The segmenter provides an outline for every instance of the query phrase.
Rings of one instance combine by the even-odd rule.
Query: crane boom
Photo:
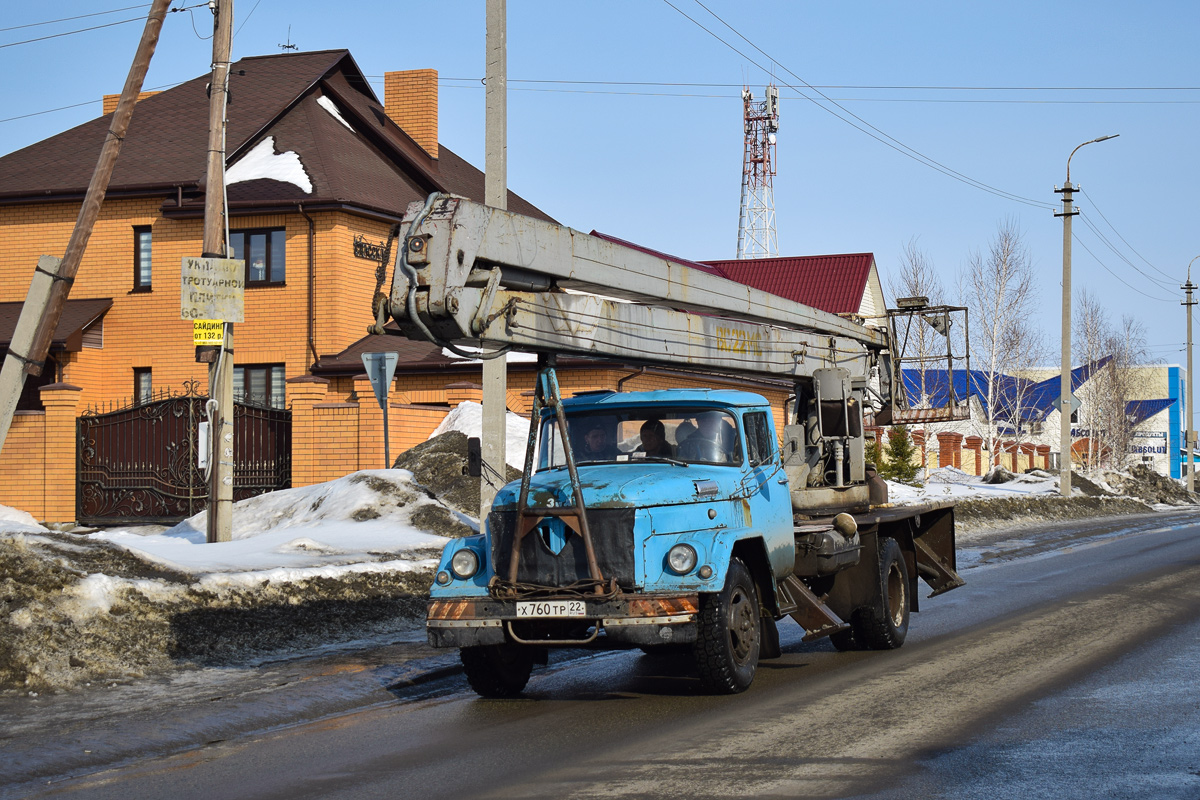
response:
[[[413,204],[404,217],[409,231],[399,253],[387,309],[406,335],[432,339],[449,346],[483,342],[531,351],[667,364],[725,373],[779,377],[803,377],[820,368],[840,367],[863,379],[889,341],[885,332],[664,258],[561,226],[448,195],[433,195],[423,205]],[[377,330],[382,329],[384,298],[377,298]]]

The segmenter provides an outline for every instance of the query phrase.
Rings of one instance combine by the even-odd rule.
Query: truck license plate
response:
[[[517,602],[516,611],[518,617],[582,617],[586,615],[586,607],[584,601],[578,600],[550,600],[546,601],[539,601]]]

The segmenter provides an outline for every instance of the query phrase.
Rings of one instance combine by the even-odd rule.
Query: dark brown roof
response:
[[[343,206],[399,217],[410,202],[423,199],[432,191],[445,191],[483,200],[483,173],[440,144],[438,159],[432,158],[389,118],[347,49],[242,58],[232,66],[227,144],[231,166],[270,136],[275,153],[295,152],[313,184],[311,193],[283,180],[259,179],[229,185],[228,192],[232,213],[303,202],[307,208]],[[202,212],[208,110],[206,75],[138,102],[107,195],[149,194],[164,196],[163,210],[170,215],[194,216]],[[107,115],[0,158],[0,203],[75,198],[85,192],[112,117]],[[540,210],[510,191],[509,209],[548,220]],[[333,102],[351,131],[317,102],[322,96]],[[176,206],[176,187],[183,187],[183,207]]]
[[[83,331],[105,314],[114,302],[109,297],[100,299],[69,299],[65,301],[62,313],[52,339],[51,348],[57,350],[78,351],[82,348]],[[0,347],[6,347],[11,343],[24,302],[2,302],[0,306]]]

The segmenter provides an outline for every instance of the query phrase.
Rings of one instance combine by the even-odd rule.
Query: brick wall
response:
[[[438,158],[438,96],[437,71],[432,68],[391,72],[385,72],[384,107],[389,117],[428,153],[434,158]]]

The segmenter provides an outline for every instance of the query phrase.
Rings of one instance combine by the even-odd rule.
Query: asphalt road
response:
[[[1036,536],[1002,556],[982,553],[964,588],[924,603],[903,649],[887,653],[837,653],[826,643],[804,645],[794,625],[783,626],[785,656],[762,664],[753,688],[736,697],[701,697],[684,661],[621,652],[580,659],[536,672],[523,699],[489,702],[470,695],[460,677],[446,678],[355,711],[196,747],[89,775],[22,787],[22,795],[103,798],[244,798],[693,797],[1200,798],[1200,692],[1195,665],[1200,651],[1200,533],[1193,517],[1166,515],[1148,522],[1114,521],[1075,527],[1049,550]]]

